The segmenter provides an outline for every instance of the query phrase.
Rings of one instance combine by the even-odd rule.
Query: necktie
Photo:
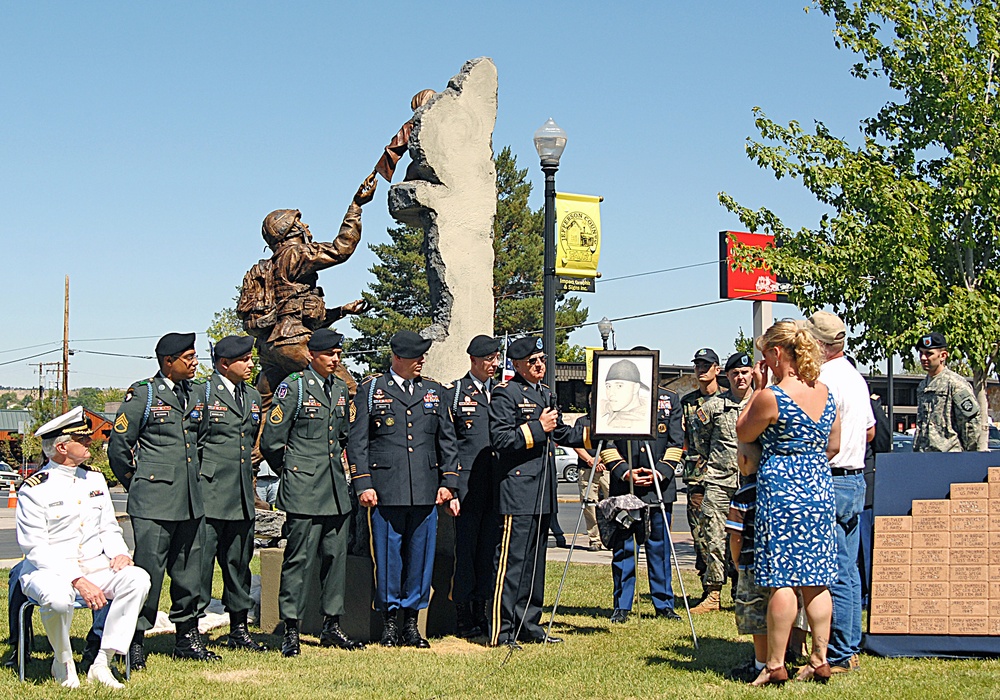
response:
[[[243,383],[235,386],[235,398],[238,406],[241,412],[244,410],[244,395],[245,389]]]
[[[412,380],[406,379],[403,383],[403,391],[412,396],[413,391]]]
[[[187,397],[186,382],[182,381],[175,384],[173,390],[176,396],[182,410],[186,409]]]
[[[483,390],[487,397],[487,402],[489,403],[491,399],[491,391],[490,380],[486,381],[483,386]]]
[[[333,375],[330,375],[325,379],[324,384],[324,390],[326,395],[329,400],[332,395]]]

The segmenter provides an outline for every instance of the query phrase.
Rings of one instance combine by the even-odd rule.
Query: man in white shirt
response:
[[[807,326],[824,351],[824,361],[819,378],[829,389],[835,400],[841,423],[841,444],[839,453],[830,461],[835,493],[837,526],[836,530],[838,573],[836,582],[829,587],[833,602],[833,612],[827,656],[833,672],[857,670],[861,638],[861,581],[857,563],[860,540],[860,517],[864,507],[865,483],[863,473],[866,444],[874,438],[876,422],[871,408],[870,395],[865,380],[844,355],[846,328],[839,316],[820,310],[808,319]]]
[[[41,618],[54,653],[52,672],[58,683],[69,688],[79,687],[69,636],[76,596],[80,596],[91,610],[98,610],[111,601],[99,652],[88,673],[88,680],[114,688],[124,687],[112,674],[109,663],[115,653],[127,653],[139,612],[150,588],[149,574],[134,565],[116,519],[106,480],[102,474],[82,466],[90,455],[88,448],[93,432],[81,406],[43,425],[35,434],[42,439],[42,449],[49,461],[41,470],[25,481],[19,492],[16,514],[17,541],[26,557],[20,579],[25,594],[40,603]]]

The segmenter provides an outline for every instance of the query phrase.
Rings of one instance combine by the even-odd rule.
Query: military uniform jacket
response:
[[[706,464],[700,456],[700,439],[694,417],[697,410],[711,397],[721,394],[724,390],[719,388],[715,394],[709,395],[702,394],[699,388],[683,396],[680,401],[682,413],[685,438],[684,469],[684,482],[690,484],[699,483],[705,471]]]
[[[948,368],[944,368],[937,376],[923,378],[917,388],[917,418],[913,449],[918,452],[939,452],[976,451],[981,428],[979,404],[968,381]]]
[[[647,442],[653,451],[653,467],[660,476],[660,487],[665,504],[673,503],[676,499],[675,467],[681,462],[684,439],[680,401],[676,393],[659,387],[656,414],[656,436],[653,442],[632,440],[632,465],[636,468],[650,468],[646,452]],[[645,487],[636,486],[623,478],[630,469],[627,459],[629,440],[618,440],[613,443],[624,459],[616,464],[607,465],[611,472],[610,485],[610,496],[619,496],[632,493],[648,504],[658,504],[656,485]]]
[[[352,406],[350,435],[347,449],[353,488],[358,494],[372,487],[376,490],[379,506],[413,506],[434,505],[439,487],[458,491],[458,446],[452,415],[444,387],[436,381],[421,377],[413,379],[413,395],[408,395],[388,374],[368,376],[360,385]]]
[[[271,468],[280,474],[280,480],[276,507],[288,513],[311,516],[348,515],[352,509],[343,457],[349,431],[348,407],[349,403],[347,384],[335,376],[329,400],[324,389],[324,379],[310,367],[290,375],[276,388],[270,409],[261,433],[260,449]]]
[[[571,427],[563,423],[561,415],[553,432],[548,457],[546,461],[546,435],[539,420],[542,411],[551,404],[552,392],[544,383],[536,389],[517,373],[512,380],[497,385],[493,391],[489,410],[491,440],[498,457],[494,467],[494,485],[499,512],[503,515],[530,515],[538,513],[552,513],[556,511],[556,478],[554,445],[591,448],[589,426],[581,425]],[[543,478],[545,479],[542,503],[538,503]],[[542,472],[547,462],[547,472]]]
[[[261,398],[256,389],[244,383],[244,405],[241,409],[232,393],[224,384],[220,375],[216,371],[209,379],[195,380],[189,401],[195,402],[195,411],[199,413],[198,447],[202,491],[206,518],[223,520],[246,520],[254,518],[254,494],[251,456],[261,419]]]
[[[201,486],[199,482],[197,401],[189,394],[186,409],[182,409],[175,394],[158,374],[150,379],[136,382],[128,389],[115,421],[108,447],[108,457],[112,471],[129,492],[127,511],[130,516],[154,520],[181,521],[203,517],[204,510]]]
[[[44,570],[52,573],[67,583],[89,572],[108,568],[109,559],[129,552],[116,519],[114,508],[104,476],[81,466],[73,468],[49,462],[43,469],[27,479],[19,490],[16,514],[16,537],[26,559],[21,571],[22,576],[36,570]]]
[[[493,452],[491,445],[489,426],[489,402],[485,392],[479,390],[470,372],[455,382],[452,387],[446,388],[448,401],[453,417],[458,444],[459,463],[458,496],[462,502],[471,491],[487,504],[491,503],[490,473]]]
[[[745,396],[743,401],[737,401],[730,390],[710,398],[695,411],[692,421],[698,434],[697,446],[700,458],[705,460],[705,469],[702,482],[736,488],[739,484],[737,458],[738,440],[736,434],[736,423],[743,408],[749,400],[750,392]]]

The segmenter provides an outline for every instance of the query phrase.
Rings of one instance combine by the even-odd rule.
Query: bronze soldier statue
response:
[[[262,397],[262,412],[266,414],[274,388],[289,374],[302,370],[311,362],[306,345],[314,330],[327,327],[347,315],[363,313],[370,307],[364,300],[357,300],[338,307],[326,308],[322,288],[317,285],[319,271],[345,262],[357,248],[361,235],[361,207],[372,200],[378,183],[374,171],[362,183],[349,206],[337,237],[331,242],[314,242],[308,225],[301,221],[301,211],[284,209],[271,212],[262,223],[262,236],[272,252],[271,258],[259,260],[245,275],[237,310],[246,331],[255,338],[262,368],[256,385]],[[338,374],[355,393],[356,383],[347,370],[342,367]]]

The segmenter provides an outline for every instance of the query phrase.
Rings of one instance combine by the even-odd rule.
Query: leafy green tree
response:
[[[751,357],[754,355],[754,337],[748,337],[744,332],[742,326],[739,329],[739,334],[734,341],[734,354],[742,352],[745,353]],[[726,358],[723,358],[723,364],[725,364]]]
[[[76,390],[76,395],[70,397],[70,405],[73,407],[80,405],[91,411],[100,412],[104,410],[104,403],[101,399],[102,390],[94,387],[84,387]]]
[[[748,157],[777,178],[797,178],[829,210],[814,228],[791,229],[769,208],[749,209],[722,192],[719,200],[749,228],[774,234],[778,245],[760,254],[745,249],[739,254],[740,266],[749,267],[764,261],[793,284],[789,298],[807,313],[829,305],[849,324],[864,330],[852,345],[860,360],[870,362],[898,353],[908,356],[917,337],[933,329],[945,333],[952,347],[973,370],[973,382],[986,422],[986,378],[997,369],[1000,319],[1000,111],[996,76],[1000,37],[1000,7],[996,0],[818,0],[814,5],[834,20],[835,44],[859,56],[851,72],[860,79],[884,78],[894,95],[875,115],[861,121],[861,145],[853,146],[818,121],[810,133],[793,120],[784,126],[766,117],[760,107],[754,110],[760,140],[747,139]]]
[[[247,335],[243,327],[242,322],[237,314],[234,306],[223,308],[215,313],[206,333],[212,341],[213,345],[223,338],[230,335],[243,336]],[[207,362],[200,362],[197,373],[197,377],[207,377],[212,373],[214,366],[211,358],[207,358]],[[252,356],[254,363],[250,383],[254,384],[260,369],[256,346],[252,350]],[[233,299],[234,303],[239,301],[241,287],[237,286],[237,293]]]
[[[500,336],[541,330],[543,314],[543,210],[533,211],[528,204],[532,186],[526,179],[527,169],[518,169],[515,157],[507,146],[496,157],[498,199],[493,242],[495,258],[493,278],[494,314],[494,334]],[[351,358],[371,369],[381,369],[389,364],[388,340],[399,329],[419,330],[430,324],[431,307],[421,229],[402,226],[388,229],[390,243],[369,245],[380,261],[370,269],[376,280],[362,296],[373,306],[369,313],[351,318],[352,325],[362,336],[348,345],[347,353],[357,353]],[[565,361],[583,361],[584,349],[568,343],[569,332],[586,322],[588,311],[577,297],[569,297],[556,307],[557,359]]]
[[[16,392],[8,391],[0,394],[0,409],[7,409],[19,404]]]

